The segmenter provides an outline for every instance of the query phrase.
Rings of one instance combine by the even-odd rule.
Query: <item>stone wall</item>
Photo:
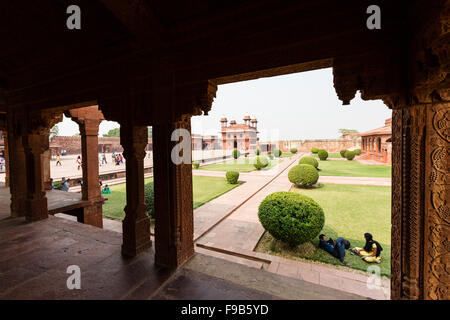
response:
[[[284,152],[290,152],[290,148],[297,148],[298,152],[310,152],[313,147],[326,150],[330,153],[337,153],[344,149],[360,148],[360,139],[356,140],[356,141],[348,139],[317,139],[313,140],[295,140],[279,141],[279,148]]]
[[[59,147],[66,150],[68,155],[75,154],[81,154],[81,136],[54,136],[50,143],[50,147],[53,148]],[[123,149],[120,143],[120,137],[99,137],[98,139],[99,147],[98,152],[117,152],[122,153]],[[150,137],[148,140],[148,144],[145,150],[152,150],[152,141]]]

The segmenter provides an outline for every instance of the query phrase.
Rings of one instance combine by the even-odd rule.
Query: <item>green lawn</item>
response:
[[[335,239],[343,237],[351,242],[351,247],[363,247],[365,243],[363,233],[370,232],[383,248],[382,255],[382,261],[379,265],[383,275],[390,276],[390,272],[391,202],[391,187],[327,184],[320,188],[312,189],[302,189],[294,188],[290,191],[299,192],[311,197],[323,207],[325,214],[325,225],[322,231],[326,236]],[[258,251],[267,252],[295,259],[299,257],[333,264],[342,265],[338,260],[326,252],[318,248],[318,239],[293,249],[274,239],[266,232],[257,247]],[[351,255],[347,249],[345,258],[349,263],[349,267],[365,271],[369,265],[356,255]]]
[[[320,161],[319,159],[319,167],[322,171],[319,171],[319,175],[324,176],[338,176],[361,177],[391,177],[391,166],[383,165],[368,165],[362,164],[356,161],[341,160],[330,160]]]
[[[294,154],[290,153],[282,153],[281,158],[288,158],[294,156]]]
[[[219,196],[240,185],[241,183],[233,185],[227,183],[225,178],[198,176],[193,176],[193,189],[194,209],[210,201]],[[104,195],[108,199],[103,206],[103,216],[109,218],[122,220],[124,217],[124,212],[123,210],[126,203],[126,186],[124,182],[123,184],[114,185],[110,187],[112,193]],[[145,179],[145,183],[152,181],[152,177],[148,179]]]
[[[200,165],[199,170],[220,171],[229,171],[246,172],[250,172],[256,170],[253,164],[255,160],[255,156],[251,158],[243,158],[235,159],[224,162],[213,164],[201,166]],[[282,159],[278,159],[274,158],[274,159],[270,161],[268,166],[261,170],[267,170],[274,166],[283,161]]]

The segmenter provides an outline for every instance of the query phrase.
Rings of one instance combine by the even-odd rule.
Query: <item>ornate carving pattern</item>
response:
[[[426,242],[424,262],[425,272],[425,299],[449,299],[450,273],[450,223],[449,219],[450,197],[450,175],[449,154],[450,150],[449,129],[450,103],[438,103],[430,107],[428,111],[431,120],[428,129],[427,145],[430,163],[427,167],[426,182],[427,180],[427,188],[426,192],[428,199],[426,210],[425,233]]]
[[[403,118],[401,109],[394,109],[392,115],[392,149],[393,155],[395,155],[392,160],[392,196],[391,239],[392,246],[391,249],[391,299],[400,299],[401,295],[401,250],[402,228],[402,158],[402,147],[403,143],[402,132],[402,122]]]

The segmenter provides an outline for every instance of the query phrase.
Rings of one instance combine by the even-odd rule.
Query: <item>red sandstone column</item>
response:
[[[102,228],[103,227],[102,212],[102,201],[99,183],[98,147],[98,131],[101,120],[99,119],[83,119],[85,120],[76,119],[79,125],[81,137],[82,161],[82,174],[83,178],[82,193],[82,200],[91,201],[93,204],[83,209],[83,216],[78,218],[80,222]]]
[[[150,230],[150,219],[146,212],[146,208],[144,190],[144,159],[146,154],[145,149],[148,142],[148,130],[146,126],[134,126],[127,124],[121,126],[120,134],[121,144],[124,150],[123,155],[126,160],[126,195],[125,218],[123,221],[123,235],[122,254],[128,256],[135,256],[151,247]]]
[[[43,157],[44,157],[43,166],[44,164],[44,184],[45,190],[52,190],[51,170],[50,167],[51,156],[51,152],[48,148],[48,150],[45,150]]]
[[[10,211],[12,217],[18,217],[25,216],[26,210],[27,184],[25,157],[25,153],[22,142],[22,136],[15,134],[12,123],[11,118],[8,121],[8,132],[7,137],[8,143],[8,160],[9,182],[11,198]]]
[[[192,179],[192,165],[189,163],[184,163],[177,165],[171,161],[171,154],[172,148],[179,142],[171,142],[171,135],[174,129],[179,128],[187,129],[190,133],[190,117],[177,123],[153,125],[153,130],[154,168],[155,190],[155,263],[158,265],[168,267],[178,267],[194,254],[193,235],[193,202]],[[191,150],[183,150],[183,152],[191,152]]]
[[[34,133],[23,136],[23,146],[25,151],[26,167],[27,188],[26,211],[26,220],[31,221],[36,221],[48,218],[47,199],[45,194],[44,181],[44,152],[49,148],[49,134],[41,134],[32,132]],[[22,171],[17,174],[24,174]]]
[[[10,176],[9,169],[9,154],[8,139],[8,135],[6,130],[3,131],[4,141],[4,150],[5,168],[5,187],[9,187],[10,185],[9,180],[10,182],[10,179],[9,174]]]

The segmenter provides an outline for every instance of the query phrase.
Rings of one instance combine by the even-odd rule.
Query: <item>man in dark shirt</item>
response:
[[[350,246],[350,241],[346,240],[341,237],[339,238],[335,241],[331,238],[328,240],[324,234],[320,234],[322,235],[319,235],[319,247],[332,255],[340,260],[344,265],[348,265],[348,262],[344,260],[345,254],[345,249],[348,249]]]

